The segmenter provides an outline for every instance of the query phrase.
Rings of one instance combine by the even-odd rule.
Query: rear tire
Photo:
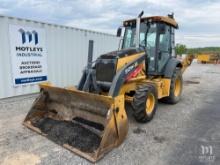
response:
[[[138,87],[133,98],[132,106],[134,118],[135,118],[137,122],[144,123],[148,122],[148,121],[152,120],[153,117],[155,113],[156,112],[158,99],[157,98],[157,93],[156,88],[152,85],[148,84],[146,85],[142,85]]]
[[[183,84],[182,74],[180,68],[176,68],[171,79],[170,92],[169,96],[164,98],[160,99],[161,102],[169,104],[176,104],[180,100],[182,92]]]

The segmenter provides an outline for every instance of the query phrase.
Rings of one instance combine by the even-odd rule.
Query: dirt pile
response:
[[[34,126],[39,128],[43,133],[47,134],[47,138],[53,141],[58,144],[62,145],[64,144],[68,144],[84,152],[90,153],[97,149],[100,145],[101,139],[100,137],[89,130],[76,123],[74,123],[70,121],[59,121],[48,118],[43,118],[32,124],[34,125]]]

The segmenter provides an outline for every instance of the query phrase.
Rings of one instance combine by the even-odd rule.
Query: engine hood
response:
[[[125,49],[114,51],[101,55],[99,58],[104,59],[111,59],[120,58],[128,56],[142,52],[144,52],[144,49],[142,48],[128,48],[130,49]]]

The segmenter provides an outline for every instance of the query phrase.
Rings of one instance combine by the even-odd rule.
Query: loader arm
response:
[[[190,66],[194,58],[194,56],[192,55],[188,55],[182,60],[181,64],[182,64],[181,72],[184,73],[184,72],[186,69],[186,68]]]

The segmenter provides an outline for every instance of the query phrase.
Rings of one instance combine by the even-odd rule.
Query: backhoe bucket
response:
[[[55,87],[48,85],[40,85],[41,90],[41,94],[35,101],[25,119],[23,124],[29,128],[47,137],[47,138],[77,154],[93,162],[94,162],[101,158],[102,156],[113,148],[121,144],[125,138],[128,130],[127,117],[124,107],[124,96],[120,96],[113,98],[106,96],[83,92],[75,89],[68,89]]]

